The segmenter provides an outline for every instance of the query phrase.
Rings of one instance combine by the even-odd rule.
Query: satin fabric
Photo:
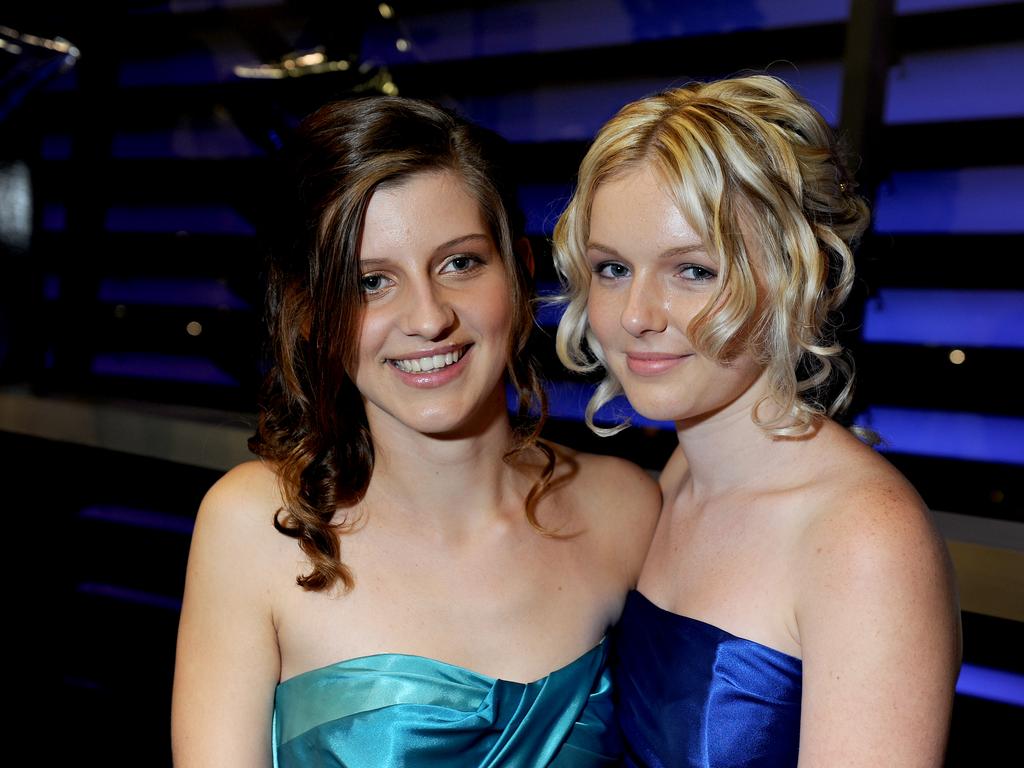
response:
[[[343,661],[293,677],[277,686],[274,717],[274,764],[280,768],[342,765],[348,768],[535,767],[586,768],[616,764],[621,752],[612,709],[607,641],[603,642],[570,664],[533,683],[518,683],[492,678],[461,667],[423,657],[401,654],[381,654]]]
[[[637,591],[629,593],[623,615],[615,631],[615,657],[612,663],[616,697],[616,714],[624,742],[627,766],[698,768],[783,768],[797,765],[802,677],[801,660],[761,644],[731,634],[715,626],[662,609]]]

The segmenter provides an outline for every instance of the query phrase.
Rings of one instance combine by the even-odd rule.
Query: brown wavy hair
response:
[[[778,417],[762,421],[755,407],[753,418],[769,435],[794,436],[807,432],[821,416],[839,414],[850,401],[853,377],[852,360],[836,339],[833,321],[850,292],[854,277],[853,248],[866,228],[869,214],[865,201],[855,194],[855,184],[831,129],[815,108],[782,81],[762,74],[683,86],[627,104],[602,128],[581,164],[576,191],[554,230],[554,259],[565,288],[560,300],[567,305],[555,339],[559,357],[569,369],[585,373],[605,367],[605,376],[587,407],[586,422],[597,434],[613,434],[627,425],[603,429],[593,425],[593,415],[623,389],[604,364],[603,353],[588,326],[587,307],[592,271],[586,256],[592,201],[600,183],[649,164],[722,269],[717,291],[686,331],[700,353],[723,363],[746,342],[768,371],[769,397],[778,407]],[[757,241],[764,256],[756,266],[742,232]]]
[[[499,137],[434,104],[400,97],[377,97],[328,103],[304,120],[284,158],[290,172],[287,236],[273,248],[268,271],[267,313],[272,361],[261,398],[258,428],[248,447],[276,470],[284,504],[274,516],[275,529],[299,542],[313,569],[296,580],[305,590],[322,591],[341,581],[346,591],[355,585],[351,569],[342,562],[340,535],[351,531],[358,519],[333,520],[338,510],[354,507],[364,496],[374,468],[374,447],[360,394],[353,383],[364,297],[360,289],[359,251],[366,208],[374,191],[424,172],[449,171],[460,177],[477,202],[500,252],[508,280],[513,315],[506,373],[519,398],[513,443],[505,456],[506,462],[534,448],[545,457],[544,470],[526,498],[525,511],[530,523],[544,532],[535,515],[536,502],[550,483],[555,464],[554,452],[538,438],[547,411],[534,357],[525,350],[533,326],[530,267],[514,253],[524,231],[524,219],[515,202],[515,186],[505,143]]]

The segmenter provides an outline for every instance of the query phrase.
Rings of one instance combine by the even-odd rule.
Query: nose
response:
[[[626,303],[623,309],[620,320],[622,327],[631,335],[638,338],[647,333],[657,333],[666,330],[666,318],[660,295],[656,288],[647,281],[634,278],[630,285]]]
[[[408,297],[403,320],[403,332],[411,336],[419,336],[426,339],[436,339],[443,336],[453,326],[455,319],[454,310],[442,295],[442,290],[433,284],[424,284],[413,288]]]

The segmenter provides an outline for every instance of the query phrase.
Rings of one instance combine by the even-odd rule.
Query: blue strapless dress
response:
[[[583,768],[616,764],[622,753],[614,722],[606,640],[568,665],[533,683],[508,682],[425,657],[400,654],[381,654],[343,661],[293,677],[277,686],[273,730],[274,762],[279,768],[333,766],[349,768],[536,767]]]
[[[616,690],[616,714],[624,742],[627,766],[699,768],[791,768],[797,765],[802,681],[802,660],[760,644],[733,635],[712,625],[659,608],[636,590],[629,594],[623,615],[614,633],[613,677]]]

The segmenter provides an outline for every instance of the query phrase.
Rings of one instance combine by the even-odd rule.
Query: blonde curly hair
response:
[[[571,371],[586,373],[604,368],[606,374],[586,408],[586,423],[598,434],[615,434],[627,425],[597,428],[593,415],[622,391],[589,327],[587,307],[592,271],[586,256],[593,196],[601,183],[645,166],[652,168],[720,268],[716,292],[686,330],[697,351],[718,362],[726,362],[740,349],[749,349],[768,372],[769,397],[779,408],[771,419],[760,419],[760,402],[752,417],[769,434],[792,437],[806,433],[820,416],[838,414],[850,401],[853,377],[852,360],[835,339],[834,314],[846,300],[854,279],[852,248],[868,225],[868,205],[853,192],[855,186],[829,126],[818,112],[784,82],[770,76],[757,75],[690,84],[625,105],[600,131],[582,163],[574,195],[554,229],[554,260],[564,286],[558,301],[567,305],[555,338],[558,356]],[[757,259],[753,259],[743,233],[757,241]],[[838,384],[839,394],[825,400],[831,384]]]

